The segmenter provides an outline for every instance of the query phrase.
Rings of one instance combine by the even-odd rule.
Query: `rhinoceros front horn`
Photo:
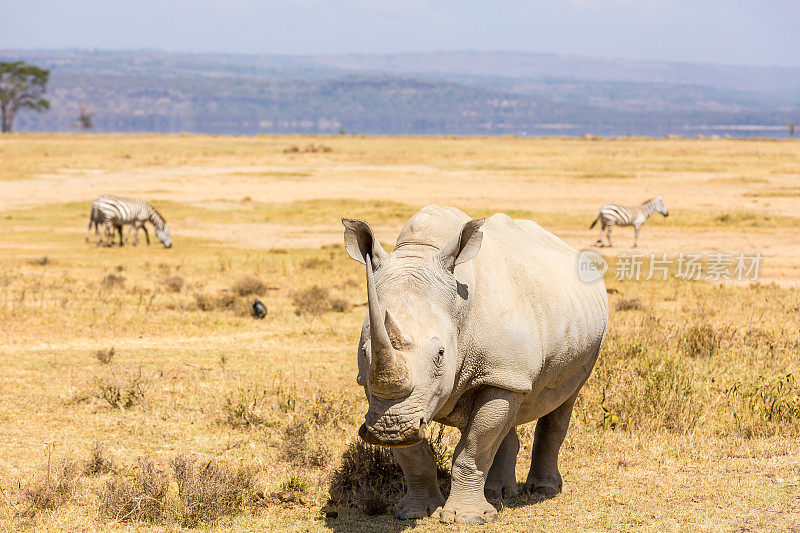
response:
[[[383,399],[395,399],[404,397],[410,394],[412,388],[409,369],[404,357],[394,350],[389,336],[384,324],[385,320],[380,308],[373,274],[371,256],[366,254],[368,303],[368,310],[370,327],[371,361],[369,372],[369,388],[373,395]]]

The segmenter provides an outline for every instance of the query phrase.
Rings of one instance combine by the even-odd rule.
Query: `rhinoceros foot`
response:
[[[517,482],[514,479],[513,483],[504,483],[500,482],[492,483],[491,484],[487,481],[484,491],[484,495],[488,501],[498,501],[502,499],[513,498],[517,497],[519,494]]]
[[[534,484],[525,483],[525,492],[526,492],[543,499],[549,499],[561,494],[565,494],[569,493],[569,488],[566,483],[562,482],[560,488],[558,485],[550,483]]]
[[[394,511],[395,518],[403,520],[412,519],[424,518],[432,515],[444,505],[445,500],[439,495],[416,494],[409,492],[396,505]]]
[[[438,517],[442,523],[450,523],[479,525],[494,522],[498,516],[498,511],[489,503],[486,501],[479,505],[463,506],[447,504],[433,515]]]

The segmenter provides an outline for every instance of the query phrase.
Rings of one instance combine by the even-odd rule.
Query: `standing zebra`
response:
[[[134,246],[138,243],[138,229],[144,230],[148,246],[150,241],[145,222],[149,221],[153,226],[156,235],[165,248],[169,248],[173,245],[166,221],[156,209],[142,200],[103,195],[96,198],[92,204],[89,224],[87,230],[86,242],[88,243],[90,231],[94,226],[98,244],[102,243],[99,237],[100,225],[104,225],[105,235],[109,246],[113,244],[113,234],[114,230],[118,231],[120,240],[119,247],[124,245],[122,229],[123,225],[129,225],[128,238],[132,229],[134,233]]]
[[[615,204],[607,204],[602,206],[597,217],[591,225],[590,229],[594,227],[599,220],[601,223],[601,236],[596,243],[602,246],[602,233],[605,232],[608,243],[608,247],[612,247],[610,234],[614,226],[633,226],[635,230],[635,237],[633,247],[637,247],[640,228],[654,212],[660,212],[665,218],[669,214],[667,209],[662,200],[662,196],[658,196],[636,206],[622,206]]]

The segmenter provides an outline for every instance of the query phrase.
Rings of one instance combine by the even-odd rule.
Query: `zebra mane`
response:
[[[158,229],[158,230],[162,230],[166,224],[166,220],[164,218],[156,208],[148,204],[152,212],[150,216],[150,220],[154,227]]]
[[[658,197],[654,197],[644,202],[639,206],[643,211],[645,215],[649,218],[656,210],[656,201]]]

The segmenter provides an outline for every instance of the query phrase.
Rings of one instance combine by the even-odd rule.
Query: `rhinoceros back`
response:
[[[513,219],[503,214],[495,214],[482,226],[483,238],[480,252],[473,260],[460,266],[464,267],[463,276],[473,278],[475,302],[472,307],[474,322],[491,328],[492,336],[482,339],[480,331],[473,334],[488,367],[493,369],[487,383],[523,391],[541,392],[552,388],[553,402],[561,401],[565,390],[579,387],[588,375],[604,338],[608,315],[606,291],[602,279],[587,284],[578,277],[578,252],[533,221]],[[553,387],[553,380],[567,380],[566,384]]]

